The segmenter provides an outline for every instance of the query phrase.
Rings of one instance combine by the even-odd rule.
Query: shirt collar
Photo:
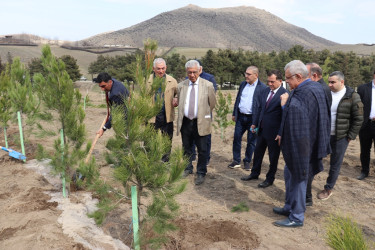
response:
[[[199,81],[200,77],[198,77],[195,83],[197,86],[199,83]],[[189,79],[189,86],[193,84]]]

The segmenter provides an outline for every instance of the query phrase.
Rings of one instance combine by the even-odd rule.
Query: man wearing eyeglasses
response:
[[[277,169],[280,152],[280,147],[275,139],[280,128],[282,112],[280,96],[288,91],[282,86],[282,73],[278,70],[272,70],[267,73],[267,83],[269,87],[262,91],[260,100],[261,102],[258,112],[254,112],[253,119],[253,125],[251,126],[253,129],[258,128],[258,136],[254,153],[253,167],[249,176],[242,177],[241,180],[248,181],[258,179],[261,172],[262,162],[267,148],[268,148],[269,160],[270,164],[268,172],[264,181],[257,186],[261,188],[266,188],[273,185]]]
[[[232,151],[233,155],[233,161],[227,167],[233,169],[241,167],[241,143],[243,134],[247,131],[247,145],[245,153],[245,157],[243,160],[245,170],[250,171],[250,164],[256,143],[256,135],[250,131],[251,126],[253,123],[253,112],[259,110],[261,92],[268,87],[258,79],[259,69],[255,66],[249,66],[244,74],[245,80],[240,85],[236,99],[232,116],[232,120],[236,122],[235,126]]]
[[[277,138],[281,147],[285,162],[284,172],[285,184],[285,203],[283,207],[274,207],[273,212],[280,215],[287,216],[286,219],[274,222],[275,226],[286,227],[301,227],[304,223],[304,213],[306,209],[306,188],[309,177],[315,175],[324,169],[320,159],[325,157],[331,152],[329,139],[331,130],[330,107],[323,88],[318,84],[308,78],[308,71],[304,63],[299,60],[295,60],[288,63],[285,67],[285,79],[292,91],[290,96],[285,92],[281,97],[281,104],[283,107],[283,113],[281,125]]]
[[[177,136],[181,131],[182,142],[185,156],[189,157],[189,162],[184,172],[183,176],[186,177],[193,173],[192,156],[192,151],[193,141],[195,141],[198,151],[197,174],[195,181],[195,185],[200,185],[204,182],[207,171],[207,135],[211,134],[211,115],[216,103],[215,91],[212,82],[206,80],[200,77],[202,69],[198,61],[194,60],[190,60],[185,65],[185,67],[188,78],[178,84],[177,92],[178,94],[178,108],[177,131]]]
[[[106,96],[107,108],[107,120],[104,126],[97,131],[97,135],[98,134],[100,138],[106,130],[111,128],[111,122],[112,118],[109,111],[109,108],[115,105],[125,105],[125,99],[129,97],[129,93],[125,86],[119,81],[111,77],[108,73],[104,72],[100,73],[94,80],[98,84],[102,91],[104,91]]]

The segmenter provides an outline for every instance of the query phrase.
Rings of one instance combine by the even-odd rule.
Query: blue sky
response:
[[[240,6],[253,6],[267,11],[280,17],[290,23],[306,29],[312,33],[332,41],[344,44],[367,43],[375,43],[374,13],[375,7],[375,0],[315,0],[311,1],[299,0],[216,0],[199,1],[193,0],[188,1],[182,0],[157,0],[153,1],[145,0],[63,0],[59,1],[53,0],[0,0],[1,5],[0,14],[2,21],[0,28],[0,35],[23,33],[30,33],[52,39],[68,40],[73,41],[84,39],[103,32],[113,31],[129,27],[133,25],[151,18],[161,13],[183,7],[189,4],[193,4],[206,8],[216,8]]]

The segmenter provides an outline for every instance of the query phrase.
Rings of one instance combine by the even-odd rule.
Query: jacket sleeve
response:
[[[363,104],[361,101],[359,94],[353,92],[352,96],[352,100],[351,111],[350,109],[351,114],[350,127],[348,133],[348,138],[352,140],[354,140],[359,132],[363,122]]]

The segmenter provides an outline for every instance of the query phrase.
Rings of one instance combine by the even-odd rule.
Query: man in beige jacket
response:
[[[181,131],[182,142],[185,155],[189,157],[189,163],[184,172],[185,177],[193,173],[192,157],[192,149],[193,141],[195,141],[198,151],[197,173],[197,177],[195,181],[196,186],[202,184],[204,181],[207,170],[206,162],[207,154],[207,135],[211,134],[211,114],[216,104],[216,100],[214,88],[212,82],[211,82],[199,77],[202,70],[202,68],[197,60],[189,60],[185,66],[188,78],[178,84],[178,106],[177,135]]]
[[[169,136],[169,137],[172,142],[173,134],[173,123],[175,115],[174,107],[178,106],[177,105],[177,83],[176,79],[166,73],[167,66],[165,60],[161,58],[156,58],[153,63],[153,74],[151,74],[148,80],[148,86],[151,86],[156,78],[163,79],[160,81],[159,79],[160,84],[165,84],[165,89],[162,93],[162,86],[160,86],[157,94],[163,95],[164,100],[162,108],[158,114],[153,118],[152,118],[150,122],[153,123],[156,130],[159,130],[163,133]],[[168,161],[169,155],[168,153],[167,155],[163,156],[163,161]]]

